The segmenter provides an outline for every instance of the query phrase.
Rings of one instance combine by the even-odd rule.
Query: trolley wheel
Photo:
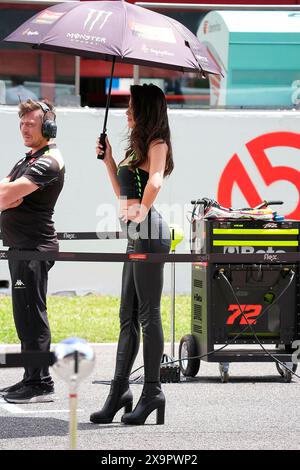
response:
[[[228,383],[229,381],[229,364],[226,363],[226,364],[219,363],[219,369],[221,378],[221,382],[224,383]]]
[[[280,364],[277,362],[276,361],[276,366],[277,370],[282,377],[283,377],[285,382],[288,383],[290,383],[292,378],[292,372],[288,370]],[[293,363],[292,370],[294,372],[296,372],[297,368],[298,365]]]
[[[229,381],[229,373],[227,372],[225,372],[221,374],[221,382],[224,383],[228,383]]]
[[[196,376],[199,370],[200,366],[200,359],[193,357],[198,355],[198,351],[196,339],[193,335],[189,334],[181,338],[179,349],[180,367],[181,371],[184,376],[188,376],[192,377]]]

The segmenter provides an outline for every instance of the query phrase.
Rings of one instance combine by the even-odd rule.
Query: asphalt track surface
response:
[[[160,426],[154,424],[155,413],[150,415],[144,426],[127,426],[120,423],[122,411],[118,413],[113,423],[105,425],[95,425],[89,422],[89,413],[97,410],[104,401],[109,389],[108,385],[92,383],[93,381],[110,380],[114,365],[116,348],[115,344],[94,345],[97,358],[96,365],[91,376],[82,383],[79,390],[78,417],[78,449],[109,450],[184,450],[223,449],[300,449],[300,379],[294,377],[291,383],[285,383],[278,373],[274,363],[231,363],[229,383],[221,383],[217,364],[202,361],[199,373],[192,381],[162,385],[167,399],[165,424]],[[53,403],[18,405],[9,404],[0,399],[0,449],[69,449],[68,426],[68,388],[62,380],[55,377],[56,386],[56,399]],[[0,387],[17,382],[21,377],[21,369],[0,369]],[[142,384],[133,384],[134,404],[138,399],[142,389]],[[135,366],[143,364],[140,354]],[[164,351],[169,355],[169,347]]]

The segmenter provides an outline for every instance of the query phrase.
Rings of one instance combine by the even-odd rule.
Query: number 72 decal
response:
[[[233,325],[238,318],[240,320],[239,323],[241,325],[256,324],[256,319],[260,314],[262,310],[262,305],[247,305],[243,304],[239,305],[235,304],[230,304],[227,311],[231,313],[226,322],[227,325]]]

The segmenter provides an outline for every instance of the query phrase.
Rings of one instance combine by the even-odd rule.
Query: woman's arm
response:
[[[114,191],[118,199],[120,196],[120,186],[117,177],[117,166],[114,159],[112,155],[112,149],[108,140],[108,138],[106,138],[106,150],[104,156],[103,162],[105,163],[111,183]],[[97,155],[103,150],[98,138],[97,143],[96,151]]]
[[[141,204],[147,212],[148,212],[155,200],[161,188],[163,181],[166,162],[167,153],[168,149],[167,144],[163,143],[157,143],[151,145],[148,152],[148,159],[150,164],[149,169],[149,179],[145,188]]]
[[[109,177],[114,191],[117,198],[121,197],[120,196],[120,186],[117,177],[117,166],[113,158],[112,159],[106,162],[105,162]]]

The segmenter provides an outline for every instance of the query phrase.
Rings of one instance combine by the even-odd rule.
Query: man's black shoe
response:
[[[5,388],[0,389],[0,396],[6,395],[8,393],[13,393],[19,390],[23,387],[24,387],[24,382],[23,380],[11,386],[9,386]]]
[[[4,396],[4,400],[10,403],[37,403],[50,402],[54,401],[54,387],[39,385],[25,385],[20,389],[16,392],[8,393]]]

